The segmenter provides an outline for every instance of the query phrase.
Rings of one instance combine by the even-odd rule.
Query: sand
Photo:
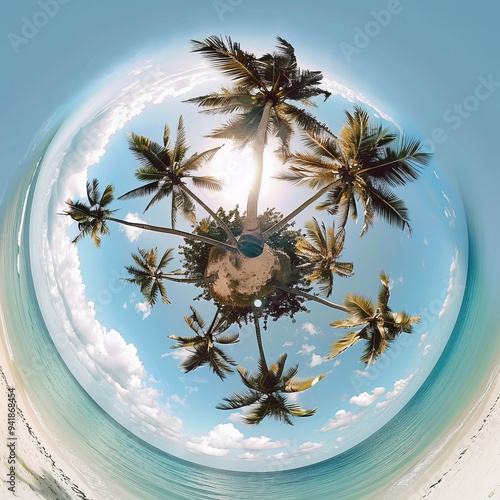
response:
[[[56,444],[46,431],[33,410],[19,380],[15,368],[9,356],[3,332],[0,326],[0,410],[0,434],[2,443],[14,444],[15,458],[8,446],[2,445],[0,455],[1,471],[0,498],[43,499],[53,500],[88,499],[97,498],[91,490],[84,477],[64,458]],[[15,394],[15,416],[14,429],[11,429],[13,436],[9,432],[8,419],[9,394]],[[11,484],[8,475],[10,466],[15,468],[15,481]],[[14,392],[8,392],[11,387]],[[14,491],[8,490],[13,487]]]

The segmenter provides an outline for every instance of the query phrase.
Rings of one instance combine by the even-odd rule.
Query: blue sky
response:
[[[182,315],[189,313],[188,304],[197,291],[177,284],[169,288],[172,306],[159,305],[150,312],[136,288],[118,281],[131,261],[130,252],[143,247],[175,248],[180,241],[143,233],[138,235],[112,227],[113,233],[98,252],[88,240],[75,248],[68,245],[65,222],[55,215],[67,198],[81,195],[87,175],[85,167],[98,160],[89,170],[89,177],[98,176],[102,187],[112,181],[119,195],[136,186],[133,176],[136,164],[127,148],[125,131],[133,131],[160,140],[165,121],[174,129],[180,113],[185,116],[188,138],[193,144],[192,152],[212,147],[208,139],[198,140],[218,122],[198,115],[195,108],[179,101],[220,85],[192,54],[172,59],[162,51],[159,55],[146,50],[112,75],[108,74],[100,83],[95,81],[88,91],[81,94],[77,109],[60,134],[47,161],[46,179],[49,186],[62,151],[74,140],[51,196],[48,241],[42,245],[48,282],[56,282],[63,301],[52,295],[53,322],[66,330],[67,338],[56,336],[56,343],[64,348],[67,363],[92,396],[119,421],[149,441],[182,457],[219,467],[258,470],[269,460],[278,460],[285,468],[322,460],[355,444],[387,422],[409,399],[428,374],[443,349],[456,317],[460,294],[466,258],[465,229],[461,201],[435,161],[418,182],[398,191],[409,207],[414,231],[413,238],[380,222],[361,240],[357,237],[361,227],[349,226],[343,258],[355,262],[356,277],[337,281],[332,299],[340,303],[346,290],[376,297],[380,269],[390,272],[393,280],[392,308],[423,315],[423,324],[387,354],[387,359],[367,371],[357,362],[361,349],[359,345],[340,356],[337,363],[324,361],[328,347],[337,336],[328,323],[343,316],[314,304],[294,324],[286,320],[270,326],[264,337],[267,358],[272,361],[285,349],[289,354],[289,364],[300,363],[300,376],[328,375],[322,382],[299,397],[306,408],[319,407],[316,416],[298,421],[292,429],[271,421],[250,429],[239,422],[237,412],[222,412],[213,408],[222,398],[241,388],[238,375],[222,384],[202,368],[189,375],[180,375],[178,352],[170,350],[169,334],[189,334]],[[271,204],[286,213],[311,193],[273,180],[262,197],[261,208]],[[159,225],[169,220],[167,201],[142,215],[144,199],[118,204],[121,218],[129,214]],[[255,369],[257,350],[252,328],[241,330],[242,341],[227,351],[245,368]],[[319,117],[337,130],[343,121],[342,109],[353,106],[350,101],[337,95],[318,109]],[[234,192],[241,180],[234,172],[248,164],[238,157],[236,166],[230,152],[225,154],[207,171],[227,173]],[[326,80],[333,89],[366,102],[366,98],[336,81],[324,68]],[[418,127],[401,112],[391,118],[406,130],[418,135]],[[213,312],[213,306],[201,303],[198,308],[209,317]],[[219,200],[208,196],[206,200],[215,208]],[[75,132],[93,118],[86,131]],[[95,119],[96,111],[106,106],[105,111]],[[320,69],[306,60],[303,66]],[[300,58],[302,45],[295,43]],[[64,313],[69,322],[58,316]],[[254,41],[241,39],[248,45]]]

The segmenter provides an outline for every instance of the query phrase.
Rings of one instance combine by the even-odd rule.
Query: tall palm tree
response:
[[[238,371],[242,380],[248,391],[233,394],[229,397],[223,398],[225,402],[217,405],[217,409],[230,410],[251,406],[243,418],[244,422],[249,425],[257,425],[266,417],[272,417],[277,420],[293,425],[292,417],[305,417],[312,416],[316,410],[304,410],[301,406],[287,401],[287,394],[306,390],[314,385],[326,375],[312,377],[308,379],[295,379],[298,372],[298,365],[285,370],[286,354],[282,354],[274,365],[267,366],[262,345],[260,329],[257,315],[254,310],[254,319],[260,354],[257,373],[253,374],[238,365]]]
[[[112,210],[105,208],[114,198],[114,188],[111,184],[107,186],[101,198],[98,187],[98,182],[95,178],[91,183],[87,182],[87,191],[88,203],[81,200],[77,201],[69,200],[65,202],[70,207],[61,214],[69,217],[78,222],[78,227],[81,233],[71,242],[76,243],[86,236],[90,235],[96,246],[99,246],[101,241],[100,235],[107,235],[110,233],[107,223],[109,221],[142,230],[168,234],[172,234],[189,239],[203,242],[230,252],[237,252],[237,246],[218,241],[198,234],[194,234],[174,229],[123,220],[112,217],[112,214],[117,210]]]
[[[249,143],[253,144],[255,160],[255,172],[247,204],[247,215],[244,234],[240,240],[241,251],[250,257],[260,254],[263,246],[262,237],[258,222],[258,205],[263,169],[263,157],[268,131],[280,139],[284,152],[288,151],[294,123],[300,127],[315,128],[320,126],[311,114],[293,105],[288,101],[298,101],[303,105],[314,106],[311,98],[321,95],[328,99],[330,93],[319,88],[322,77],[321,72],[302,70],[298,67],[294,49],[287,41],[279,37],[277,51],[258,58],[253,54],[242,50],[239,44],[227,38],[212,36],[202,41],[193,41],[193,51],[200,53],[208,59],[214,66],[232,79],[234,86],[230,88],[224,88],[219,92],[187,100],[205,108],[205,112],[211,114],[235,114],[227,123],[213,132],[209,137],[234,139],[243,147]]]
[[[420,321],[420,316],[411,317],[403,311],[395,314],[388,306],[390,295],[389,282],[390,276],[381,271],[380,276],[381,286],[379,290],[378,299],[375,305],[370,299],[354,294],[347,294],[344,303],[350,318],[335,321],[329,325],[338,328],[349,328],[363,326],[360,330],[349,332],[331,346],[328,359],[334,358],[361,340],[365,340],[365,349],[359,361],[365,363],[367,367],[375,362],[401,333],[412,333],[413,329],[412,324]]]
[[[341,232],[335,235],[334,227],[325,227],[324,223],[320,225],[316,219],[312,217],[312,220],[306,222],[306,230],[307,238],[301,237],[296,244],[297,254],[305,257],[308,261],[307,266],[312,267],[313,273],[306,278],[311,281],[316,281],[321,285],[320,290],[328,297],[331,295],[333,287],[333,273],[343,277],[349,277],[353,276],[353,263],[339,262],[337,259],[341,257],[341,253],[344,243],[344,233]]]
[[[77,243],[86,236],[90,236],[96,247],[99,247],[101,242],[101,235],[108,235],[110,232],[106,222],[115,211],[105,208],[115,199],[113,194],[114,188],[112,185],[108,185],[101,196],[97,179],[93,179],[92,183],[88,181],[86,185],[88,204],[82,201],[75,201],[69,200],[65,203],[70,207],[62,214],[68,215],[78,222],[78,228],[80,232],[72,241],[72,243]]]
[[[184,179],[190,179],[194,186],[220,191],[222,187],[219,180],[211,176],[202,176],[194,175],[204,163],[210,161],[221,147],[213,148],[204,152],[186,156],[189,149],[187,145],[184,123],[181,115],[178,125],[175,142],[171,145],[171,133],[169,127],[165,126],[162,146],[146,137],[130,133],[129,148],[143,165],[137,169],[135,175],[137,179],[147,184],[130,191],[119,197],[119,199],[125,199],[153,195],[144,212],[154,204],[166,197],[171,196],[171,224],[174,229],[179,209],[189,221],[196,222],[194,200],[200,204],[224,229],[232,243],[236,243],[235,238],[226,226],[210,208],[187,187]]]
[[[205,322],[194,307],[190,306],[192,312],[191,316],[185,318],[187,325],[197,334],[193,336],[182,336],[172,335],[168,337],[178,342],[171,348],[186,348],[191,351],[190,355],[182,361],[181,366],[184,372],[187,373],[203,365],[208,364],[212,371],[223,380],[228,373],[233,373],[231,366],[236,366],[237,363],[233,360],[219,348],[213,344],[217,343],[225,345],[233,344],[239,341],[239,334],[222,334],[228,329],[230,325],[220,313],[220,308],[218,308],[213,320],[207,330]]]
[[[291,165],[290,171],[280,174],[279,178],[315,189],[319,189],[317,193],[272,228],[264,233],[265,240],[308,206],[328,192],[327,200],[316,208],[326,209],[338,219],[339,231],[344,231],[349,214],[353,220],[357,220],[358,214],[356,198],[361,201],[364,211],[364,223],[360,236],[364,235],[375,220],[375,215],[381,216],[385,221],[402,229],[407,228],[411,233],[408,210],[403,201],[396,196],[391,187],[403,185],[417,178],[422,167],[429,162],[431,155],[422,151],[422,143],[416,139],[403,137],[394,145],[398,137],[379,126],[373,126],[370,122],[369,113],[356,105],[353,114],[345,111],[346,121],[337,139],[329,130],[312,130],[307,132],[304,141],[307,150],[289,156],[288,161]]]
[[[129,278],[122,278],[122,280],[139,286],[142,293],[150,306],[154,306],[158,297],[158,293],[161,295],[163,303],[170,304],[163,281],[164,280],[183,283],[197,283],[208,280],[208,278],[185,278],[175,277],[184,274],[180,271],[176,271],[165,273],[164,270],[174,258],[172,253],[175,249],[167,249],[158,263],[158,250],[155,248],[148,251],[144,249],[138,249],[139,254],[131,253],[133,258],[138,267],[130,266],[126,266],[126,270],[133,277]]]

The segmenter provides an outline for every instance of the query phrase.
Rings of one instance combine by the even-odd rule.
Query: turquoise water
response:
[[[38,411],[67,451],[78,459],[75,463],[102,498],[168,499],[173,498],[228,499],[251,498],[368,498],[390,485],[404,472],[410,472],[422,457],[445,437],[456,419],[477,395],[494,362],[494,354],[499,342],[493,330],[485,328],[478,331],[477,326],[487,304],[482,296],[484,274],[473,237],[470,241],[467,285],[461,311],[448,345],[433,372],[415,396],[395,418],[363,443],[330,460],[300,469],[257,474],[228,472],[195,465],[168,455],[145,443],[124,429],[108,416],[81,388],[59,356],[45,327],[30,278],[29,243],[26,229],[21,235],[19,274],[17,268],[17,246],[9,243],[17,240],[26,193],[32,174],[28,173],[9,207],[2,239],[2,281],[9,284],[9,294],[2,297],[3,310],[15,361],[30,397]],[[26,204],[26,215],[30,210],[31,196]],[[29,222],[27,214],[23,223],[25,229]]]

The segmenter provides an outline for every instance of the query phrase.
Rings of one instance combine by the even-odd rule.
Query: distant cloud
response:
[[[458,264],[459,257],[459,253],[457,248],[455,248],[455,255],[452,261],[450,268],[450,276],[449,283],[447,291],[447,295],[443,304],[443,306],[439,314],[439,319],[442,319],[447,313],[453,301],[453,297],[456,292],[456,280]]]
[[[425,246],[429,246],[429,242],[427,238],[424,238],[423,242]]]
[[[322,448],[325,444],[325,442],[320,442],[320,443],[308,441],[304,443],[298,447],[295,453],[300,454],[305,454],[314,452]]]
[[[324,432],[336,429],[342,430],[348,427],[360,419],[363,413],[355,414],[342,409],[335,413],[334,418],[329,420],[327,424],[320,429],[321,432]]]
[[[427,345],[426,345],[423,352],[423,356],[426,356],[430,350],[432,346],[429,344]]]
[[[289,341],[287,341],[281,346],[284,347],[289,347],[293,346],[293,342]]]
[[[383,408],[390,404],[393,400],[400,396],[403,391],[408,387],[408,385],[413,378],[415,374],[415,372],[405,379],[397,380],[394,384],[394,389],[385,395],[385,401],[377,403],[376,408],[379,409]]]
[[[366,378],[371,378],[372,376],[372,375],[369,371],[365,370],[356,370],[353,372],[357,377]]]
[[[306,355],[307,355],[313,352],[316,348],[317,347],[310,345],[306,344],[302,344],[302,349],[297,352],[297,354]]]
[[[352,404],[362,407],[366,407],[372,404],[381,396],[386,393],[386,389],[383,387],[377,387],[372,391],[372,395],[365,392],[357,396],[354,396],[348,401]]]
[[[312,353],[311,362],[307,365],[312,368],[313,367],[318,366],[327,361],[327,356],[323,357],[317,354]]]
[[[124,232],[129,241],[133,242],[138,240],[143,231],[142,229],[120,224],[119,231]],[[128,222],[139,223],[146,223],[145,221],[141,220],[138,213],[132,213],[130,212],[125,216],[124,220]]]
[[[322,334],[321,330],[316,327],[316,326],[309,322],[307,322],[302,325],[302,329],[310,335],[315,335]]]
[[[227,420],[231,422],[240,423],[240,424],[243,423],[243,414],[240,412],[233,412],[235,413],[231,413]]]
[[[425,332],[425,333],[421,335],[420,342],[417,347],[418,350],[423,344],[427,338],[428,336],[428,332]]]
[[[262,454],[255,454],[248,452],[245,453],[241,455],[237,455],[235,458],[239,460],[246,461],[255,461],[259,459],[261,455]]]
[[[274,441],[270,438],[265,436],[245,438],[243,434],[234,427],[232,423],[226,424],[219,424],[205,436],[199,437],[192,437],[186,444],[186,448],[193,453],[215,456],[225,456],[232,450],[237,449],[241,449],[253,451],[262,451],[283,448],[290,445],[291,441],[286,440],[278,441]]]
[[[186,398],[182,398],[176,394],[173,394],[169,399],[182,406],[185,406]]]
[[[142,319],[144,320],[150,316],[152,311],[152,309],[147,302],[140,302],[135,305],[136,310],[138,313],[142,313],[143,315]]]
[[[268,456],[266,459],[269,460],[283,460],[288,457],[288,453],[282,452],[276,454]]]

